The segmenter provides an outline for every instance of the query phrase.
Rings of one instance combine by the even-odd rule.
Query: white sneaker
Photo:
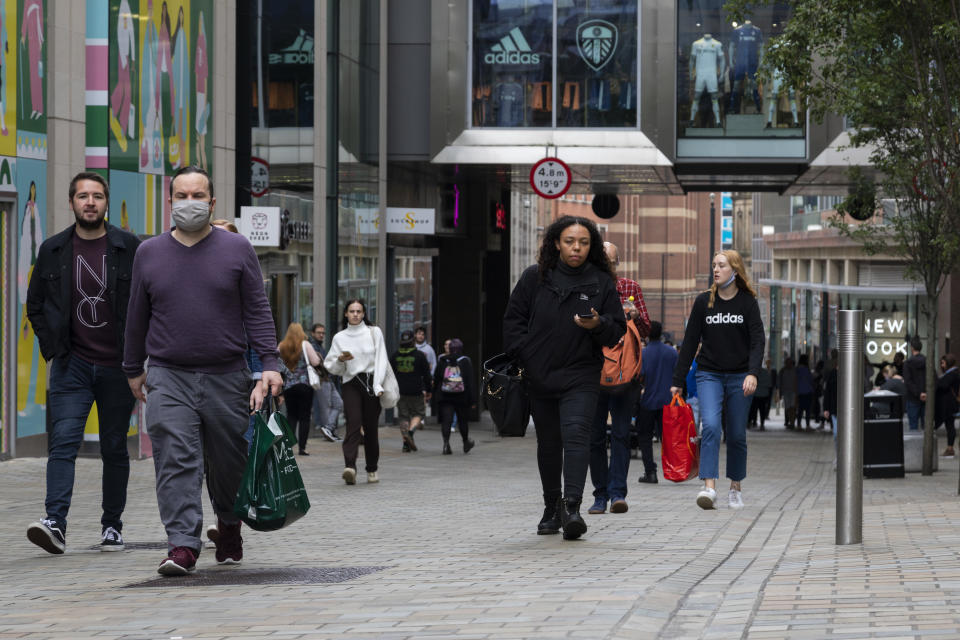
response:
[[[370,483],[378,483],[379,479],[377,475],[377,472],[373,471],[375,472],[367,472],[367,482]]]
[[[321,426],[320,429],[323,438],[330,442],[335,442],[336,440],[333,433],[328,426]]]
[[[709,510],[716,509],[716,491],[711,488],[705,487],[697,494],[697,498],[696,502],[699,507],[705,510]]]
[[[729,504],[729,508],[734,509],[741,509],[745,506],[742,500],[741,490],[730,489],[728,498]]]
[[[347,466],[343,471],[342,476],[343,480],[345,481],[347,485],[354,485],[356,482],[356,470]]]

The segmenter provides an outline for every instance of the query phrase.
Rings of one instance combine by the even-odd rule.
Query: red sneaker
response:
[[[196,567],[197,552],[187,547],[174,547],[169,553],[167,558],[161,562],[158,571],[161,575],[170,576],[182,576],[194,572]]]

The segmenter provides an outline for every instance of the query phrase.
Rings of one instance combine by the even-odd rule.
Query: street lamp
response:
[[[710,203],[710,252],[709,256],[710,264],[710,270],[712,270],[712,261],[715,254],[715,193],[709,193]]]

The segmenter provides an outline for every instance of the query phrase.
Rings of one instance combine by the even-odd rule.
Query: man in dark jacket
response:
[[[429,363],[423,352],[416,347],[414,333],[406,329],[400,336],[400,348],[389,358],[399,385],[400,397],[396,406],[403,442],[403,452],[417,451],[413,433],[421,423],[425,415],[425,402],[429,401],[433,384]]]
[[[903,377],[907,389],[906,408],[910,430],[916,431],[923,428],[925,413],[926,392],[925,387],[925,377],[926,365],[925,356],[921,353],[922,342],[918,336],[914,336],[910,342],[912,356],[905,361]]]
[[[118,551],[124,548],[121,531],[130,468],[126,437],[135,400],[121,369],[124,331],[134,255],[140,243],[136,236],[105,222],[110,190],[106,182],[99,174],[82,172],[73,177],[68,191],[76,223],[41,244],[29,283],[26,310],[44,359],[51,360],[48,399],[48,461],[46,471],[46,517],[28,526],[28,539],[53,555],[64,553],[67,517],[73,490],[76,458],[83,439],[85,425],[94,400],[97,404],[99,420],[99,442],[103,465],[102,532],[101,551]]]

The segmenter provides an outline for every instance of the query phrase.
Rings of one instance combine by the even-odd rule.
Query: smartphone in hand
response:
[[[588,314],[583,314],[579,313],[578,312],[577,317],[583,320],[592,319],[598,316],[596,313]]]

